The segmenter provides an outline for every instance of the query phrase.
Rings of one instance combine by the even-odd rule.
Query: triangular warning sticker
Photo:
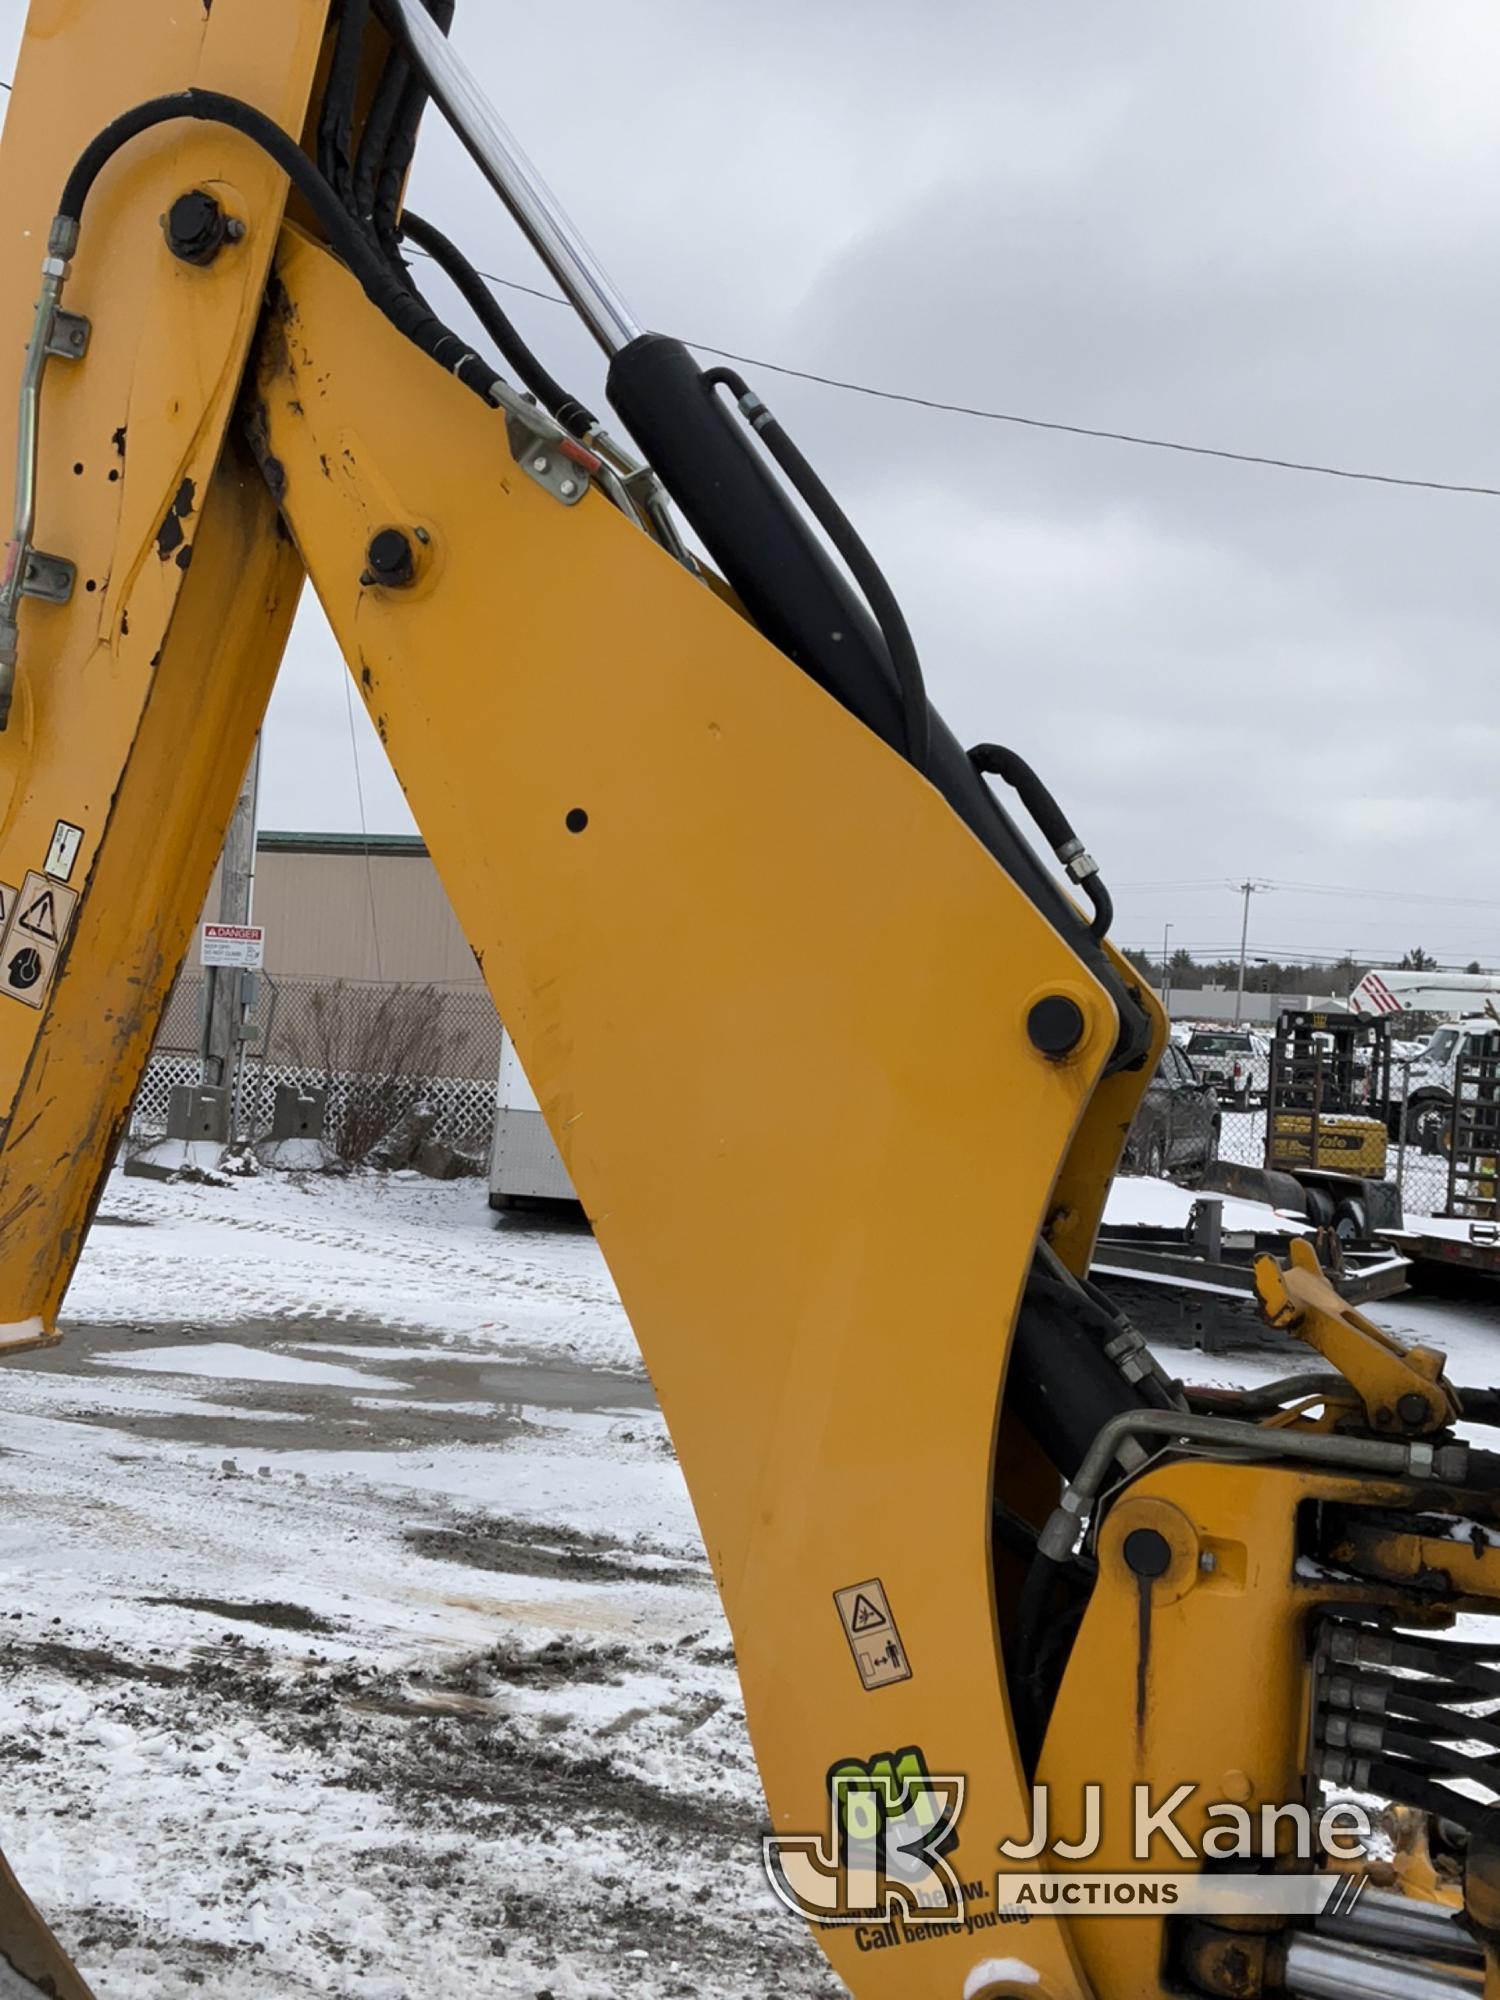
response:
[[[41,893],[17,919],[18,927],[46,941],[54,943],[59,942],[56,924],[56,907],[53,893],[48,890]]]
[[[883,1613],[864,1595],[860,1594],[856,1597],[852,1619],[852,1629],[854,1633],[859,1634],[884,1626],[887,1621]]]

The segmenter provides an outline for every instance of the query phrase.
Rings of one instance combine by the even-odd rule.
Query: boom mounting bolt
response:
[[[162,224],[170,252],[181,261],[204,268],[213,263],[226,241],[239,240],[244,234],[243,224],[228,218],[216,198],[202,189],[178,197]]]
[[[1027,1023],[1028,1033],[1033,1045],[1041,1054],[1059,1061],[1075,1050],[1083,1038],[1086,1026],[1084,1014],[1077,1002],[1067,995],[1050,995],[1036,1002],[1030,1010]]]
[[[403,588],[411,584],[415,577],[415,561],[411,542],[402,530],[393,528],[380,531],[373,537],[367,552],[367,567],[360,580],[366,586],[383,586],[389,588]]]

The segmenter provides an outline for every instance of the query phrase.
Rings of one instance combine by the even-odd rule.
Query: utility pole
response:
[[[1170,994],[1170,977],[1169,938],[1172,925],[1167,922],[1164,926],[1162,964],[1162,988],[1161,995],[1163,1008],[1170,1018],[1171,1007]]]
[[[231,1133],[234,1125],[234,1094],[243,1044],[245,972],[237,968],[211,967],[207,970],[202,1056],[203,1081],[206,1086],[223,1086],[229,1091]],[[226,834],[221,863],[218,917],[221,923],[244,927],[252,918],[261,739],[257,738]]]
[[[1235,1027],[1241,1026],[1243,1007],[1248,939],[1248,930],[1251,895],[1266,885],[1247,880],[1237,886],[1243,897],[1242,933],[1240,946],[1234,1022]]]

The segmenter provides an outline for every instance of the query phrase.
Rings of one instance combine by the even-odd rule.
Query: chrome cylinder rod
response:
[[[1350,1909],[1323,1914],[1318,1920],[1319,1932],[1372,1948],[1425,1953],[1434,1959],[1482,1967],[1484,1951],[1478,1939],[1464,1927],[1456,1914],[1445,1906],[1378,1888],[1366,1888]]]
[[[507,127],[495,112],[445,36],[419,0],[377,0],[388,26],[400,39],[437,104],[480,169],[502,199],[601,348],[610,358],[644,331]]]
[[[1483,1968],[1442,1963],[1423,1956],[1369,1951],[1344,1941],[1303,1935],[1291,1938],[1286,1949],[1284,1989],[1301,2000],[1479,2000],[1484,1981]]]

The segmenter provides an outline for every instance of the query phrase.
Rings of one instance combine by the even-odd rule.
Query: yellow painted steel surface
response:
[[[0,883],[38,879],[64,929],[38,983],[0,998],[0,1345],[51,1329],[127,1101],[197,911],[307,567],[618,1280],[674,1437],[729,1618],[774,1827],[785,1837],[825,1833],[831,1769],[919,1748],[928,1770],[968,1781],[954,1868],[986,1909],[1000,1842],[1025,1834],[1031,1807],[1005,1694],[991,1537],[1000,1401],[1015,1313],[1040,1227],[1075,1273],[1086,1271],[1107,1185],[1166,1028],[1139,1072],[1103,1077],[1118,1026],[1107,994],[928,784],[594,492],[566,509],[517,469],[501,418],[395,334],[326,252],[282,219],[279,181],[243,140],[178,126],[135,143],[90,205],[69,305],[95,322],[88,362],[48,376],[39,546],[79,562],[80,592],[68,609],[25,608],[16,719],[0,740]],[[1181,1463],[1142,1476],[1104,1519],[1097,1580],[1045,1744],[1040,1774],[1061,1796],[1101,1782],[1111,1803],[1097,1866],[1126,1865],[1130,1787],[1200,1781],[1207,1796],[1279,1802],[1297,1796],[1306,1738],[1308,1616],[1340,1590],[1297,1573],[1297,1511],[1305,1499],[1397,1504],[1400,1490],[1246,1466]],[[162,0],[38,0],[0,163],[0,294],[18,350],[55,194],[81,143],[127,103],[192,82],[228,89],[302,130],[328,7],[289,0],[217,0],[210,13]],[[1041,1918],[870,1949],[858,1927],[823,1929],[819,1941],[860,2000],[1140,1997],[1162,1992],[1163,1925],[1147,1918]],[[210,184],[249,234],[205,272],[172,263],[156,224],[176,193]],[[1041,1058],[1025,1031],[1032,1003],[1058,993],[1078,1002],[1086,1033],[1066,1062]],[[412,535],[418,574],[401,590],[363,583],[371,537],[389,527]],[[846,1605],[869,1590],[899,1636],[877,1674],[852,1645]],[[1434,1554],[1395,1534],[1359,1552],[1378,1567],[1366,1603]],[[1172,1563],[1155,1583],[1128,1572],[1120,1548],[1142,1526],[1166,1538]],[[247,396],[235,414],[274,250],[276,281]],[[0,1939],[27,1914],[0,1873]],[[1460,1581],[1478,1600],[1492,1583],[1477,1555]],[[15,420],[0,386],[0,454]]]
[[[1103,1843],[1081,1869],[1182,1868],[1183,1861],[1164,1835],[1155,1835],[1144,1862],[1134,1854],[1134,1785],[1146,1784],[1156,1806],[1182,1783],[1198,1788],[1174,1816],[1188,1842],[1202,1843],[1209,1805],[1228,1801],[1258,1811],[1301,1798],[1307,1729],[1307,1625],[1316,1605],[1372,1599],[1369,1587],[1332,1586],[1296,1572],[1298,1506],[1308,1500],[1400,1501],[1400,1491],[1276,1468],[1180,1463],[1143,1475],[1109,1513],[1099,1540],[1099,1574],[1048,1730],[1037,1778],[1071,1806],[1090,1782],[1103,1788]],[[1075,1942],[1100,1992],[1124,1997],[1161,1991],[1166,1916],[1139,1914],[1115,1920],[1092,1917],[1075,1925]],[[1126,1536],[1142,1528],[1162,1534],[1172,1552],[1169,1568],[1154,1581],[1133,1574],[1121,1554]],[[1070,1822],[1058,1837],[1077,1838]]]
[[[17,706],[0,743],[0,882],[25,895],[0,951],[0,1348],[51,1328],[154,1029],[207,886],[219,840],[266,701],[301,578],[294,554],[276,532],[274,503],[251,463],[237,453],[216,470],[258,315],[286,185],[250,142],[216,127],[174,123],[133,141],[104,172],[85,213],[83,240],[64,304],[93,322],[86,360],[50,364],[44,390],[37,546],[78,564],[77,592],[68,607],[23,604]],[[322,44],[325,0],[223,0],[211,10],[177,0],[35,0],[0,150],[0,345],[20,369],[50,219],[75,156],[112,117],[145,98],[192,85],[232,90],[300,134]],[[208,186],[248,233],[208,271],[177,263],[167,250],[159,220],[179,193]],[[14,463],[15,378],[0,387],[0,466]],[[79,830],[64,837],[55,877],[46,873],[60,826]]]
[[[826,1827],[829,1767],[909,1745],[970,1780],[956,1868],[985,1878],[996,1847],[1028,1817],[1001,1676],[990,1579],[989,1479],[1000,1386],[1016,1299],[1058,1167],[1116,1034],[1109,1000],[928,784],[602,500],[564,509],[516,470],[501,421],[359,307],[349,278],[290,232],[277,268],[289,302],[259,382],[291,527],[598,1233],[662,1398],[734,1631],[753,1737],[778,1830],[805,1835]],[[874,1577],[885,1585],[911,1678],[865,1690],[833,1594]],[[823,1947],[863,1996],[912,1994],[909,1953],[862,1954],[849,1931],[826,1932]],[[1075,997],[1088,1025],[1075,1060],[1053,1065],[1028,1043],[1028,1007],[1051,991]],[[392,525],[427,534],[411,589],[362,587],[370,537]],[[924,1990],[955,1992],[991,1951],[963,1933],[919,1945]],[[1049,1995],[1083,1993],[1061,1928],[1033,1925],[1026,1950]]]

